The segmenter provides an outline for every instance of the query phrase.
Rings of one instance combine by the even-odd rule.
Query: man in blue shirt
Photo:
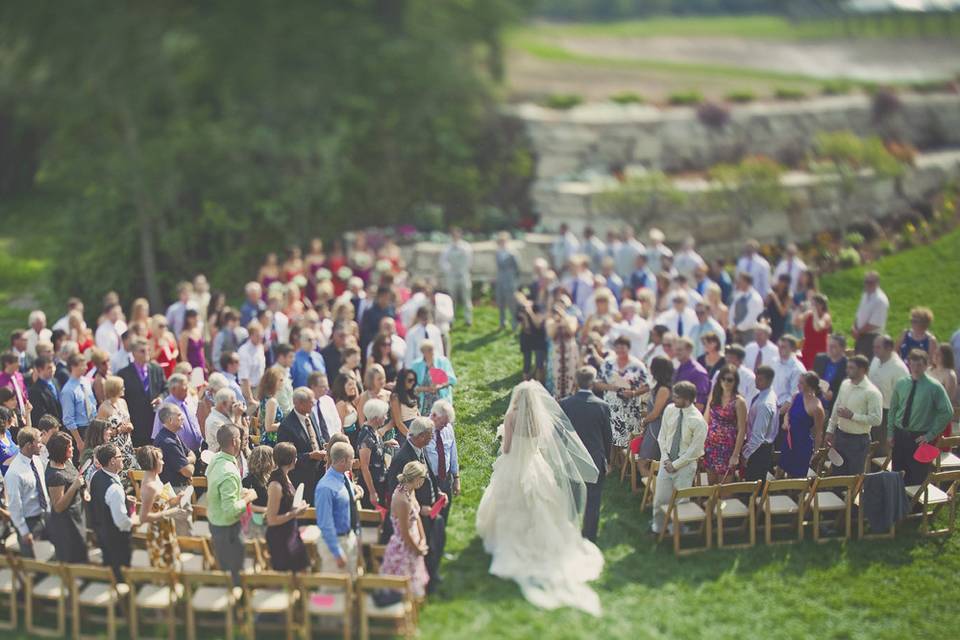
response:
[[[326,373],[325,364],[321,355],[315,350],[316,344],[316,337],[312,330],[305,329],[301,331],[299,344],[300,349],[296,352],[291,370],[292,384],[294,389],[307,386],[310,374],[316,371]]]
[[[455,417],[454,408],[448,400],[438,400],[432,405],[430,417],[435,427],[431,440],[424,448],[424,454],[430,469],[437,478],[440,490],[448,496],[448,501],[442,512],[445,519],[447,518],[453,497],[460,494],[460,475],[457,446],[453,424]]]
[[[352,445],[344,442],[336,442],[329,451],[330,463],[325,474],[317,484],[314,495],[317,524],[321,532],[321,538],[318,544],[322,572],[344,573],[356,577],[358,562],[358,536],[356,531],[359,527],[359,519],[353,485],[346,473],[352,466],[354,455]]]
[[[83,377],[86,370],[86,360],[83,355],[76,353],[68,357],[67,364],[71,376],[61,391],[60,398],[63,415],[63,424],[73,438],[78,451],[82,451],[84,446],[83,437],[85,430],[97,412],[97,404],[90,382]]]
[[[771,388],[775,375],[774,370],[769,366],[763,365],[756,370],[756,385],[757,393],[751,402],[747,417],[747,434],[742,453],[746,468],[745,475],[747,481],[766,480],[766,475],[771,467],[774,442],[777,436],[779,428],[776,396]]]

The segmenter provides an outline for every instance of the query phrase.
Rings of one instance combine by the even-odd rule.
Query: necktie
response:
[[[324,442],[328,442],[330,438],[329,431],[322,413],[320,406],[320,402],[319,399],[316,403],[317,421],[318,419],[321,434],[324,440]]]
[[[316,433],[309,415],[307,415],[302,423],[311,445],[311,451],[318,451],[319,449]]]
[[[672,462],[679,457],[679,453],[682,437],[682,422],[683,410],[680,409],[678,415],[676,430],[674,434],[669,453],[669,457]]]
[[[43,512],[46,512],[48,505],[43,486],[38,470],[32,457],[30,463],[30,464],[36,483],[38,497],[38,501]]]
[[[756,356],[753,368],[755,373],[762,363],[762,348],[758,347],[757,356]]]
[[[351,531],[355,531],[359,529],[359,515],[356,507],[356,503],[353,490],[349,479],[344,473],[344,484],[348,494],[350,513],[350,527]]]
[[[677,325],[677,335],[683,338],[684,334],[684,328],[682,314],[678,314]]]
[[[737,299],[735,303],[734,316],[734,323],[739,326],[746,318],[748,310],[748,294],[741,294]]]
[[[426,463],[423,451],[415,449],[417,454],[417,458],[419,462],[427,467],[427,476],[425,484],[428,485],[430,493],[430,503],[431,505],[436,502],[437,496],[433,482],[433,478],[430,472],[429,467]]]
[[[911,389],[906,402],[901,425],[902,429],[909,431],[912,408],[917,387],[918,380],[913,380],[912,382]]]
[[[441,483],[445,481],[447,471],[446,468],[446,460],[445,451],[441,434],[441,429],[436,429],[436,446],[438,461],[438,478]]]
[[[59,392],[56,386],[52,380],[47,380],[46,383],[54,397],[59,401]]]

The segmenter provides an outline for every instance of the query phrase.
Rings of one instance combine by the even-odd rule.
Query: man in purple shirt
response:
[[[164,404],[168,403],[178,407],[183,414],[184,419],[182,428],[177,435],[188,451],[199,451],[203,440],[199,426],[199,422],[195,412],[186,402],[188,391],[188,379],[184,374],[175,373],[168,379],[169,396],[163,400]],[[152,435],[154,439],[163,427],[158,414],[155,418]]]
[[[675,340],[674,345],[674,354],[680,363],[675,373],[673,383],[684,381],[692,383],[697,389],[695,404],[698,410],[703,413],[710,390],[710,381],[709,374],[703,366],[692,358],[694,347],[692,340],[686,337],[682,337]]]

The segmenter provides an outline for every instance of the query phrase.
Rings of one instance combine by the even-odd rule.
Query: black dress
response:
[[[267,527],[266,540],[271,558],[272,568],[277,571],[303,571],[309,567],[309,559],[306,548],[301,538],[297,520],[293,519],[281,525]],[[282,488],[282,495],[278,513],[281,515],[290,511],[293,506],[294,490],[286,474],[279,469],[275,469],[270,476],[270,482],[278,482]]]
[[[54,544],[56,561],[68,563],[89,563],[85,534],[86,528],[83,507],[83,498],[84,492],[81,487],[75,494],[68,508],[59,513],[51,508],[47,528],[49,539]],[[65,493],[80,473],[69,459],[63,469],[58,469],[49,464],[45,471],[45,481],[48,488],[62,486]]]
[[[711,367],[706,364],[706,355],[701,355],[696,361],[705,368],[711,381],[718,371],[726,365],[725,357],[722,357]]]
[[[358,451],[366,447],[370,452],[369,467],[375,490],[382,506],[386,499],[386,470],[383,439],[371,425],[363,425],[358,434],[357,441]],[[373,509],[374,507],[370,498],[371,492],[366,485],[366,481],[362,472],[357,474],[360,483],[364,489],[364,494],[361,501],[363,507],[367,509]]]
[[[776,343],[784,333],[786,328],[786,314],[781,314],[776,304],[772,299],[777,293],[771,292],[765,302],[766,309],[765,309],[771,331],[770,339]],[[789,302],[789,298],[783,301],[787,305]]]

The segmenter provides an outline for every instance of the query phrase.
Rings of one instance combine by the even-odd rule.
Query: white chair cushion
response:
[[[253,592],[251,600],[251,606],[254,612],[279,612],[287,610],[292,604],[290,595],[287,591],[278,589],[258,588]]]
[[[11,569],[2,569],[0,572],[0,593],[12,593],[16,585],[14,573]]]
[[[830,511],[843,510],[847,507],[845,501],[832,492],[828,491],[822,491],[817,493],[817,504],[821,511]]]
[[[221,612],[226,610],[229,605],[233,604],[233,594],[232,590],[225,587],[211,586],[200,586],[194,591],[191,604],[195,610],[209,612]]]
[[[771,514],[790,514],[797,513],[799,508],[796,502],[788,496],[784,495],[769,495],[769,510]]]
[[[371,545],[378,544],[380,535],[377,527],[361,527],[361,544],[366,545]]]
[[[92,606],[103,607],[116,602],[118,599],[117,591],[113,589],[110,584],[101,582],[90,582],[79,592],[78,597],[80,604],[87,606]]]
[[[197,520],[192,523],[191,531],[192,529],[192,535],[196,537],[210,538],[211,536],[209,527],[209,523],[205,520]]]
[[[926,500],[927,504],[937,504],[950,502],[948,494],[933,484],[927,486],[927,496]],[[922,485],[914,485],[905,487],[907,495],[912,498],[916,495]],[[919,502],[923,503],[923,496],[919,496]]]
[[[151,566],[149,554],[145,549],[133,549],[131,557],[131,568],[150,568]]]
[[[701,507],[695,503],[687,501],[676,504],[677,516],[680,522],[700,521],[705,518],[705,513]],[[660,510],[667,514],[668,509],[668,505],[662,505]]]
[[[342,593],[309,593],[308,610],[311,614],[318,615],[331,615],[342,616],[345,610],[345,595]]]
[[[939,463],[942,470],[951,469],[960,467],[960,457],[951,452],[942,452],[939,457]]]
[[[724,499],[719,502],[720,514],[722,518],[735,518],[746,517],[749,515],[749,511],[746,505],[740,500],[730,498],[732,499]]]
[[[66,592],[61,578],[49,575],[44,577],[33,585],[33,595],[37,597],[49,599],[59,599],[66,596]]]
[[[883,468],[884,464],[888,458],[884,457],[875,457],[871,459],[873,465],[879,468]]]
[[[55,549],[52,543],[46,540],[36,540],[33,545],[35,557],[37,560],[46,561],[53,561],[55,554]]]
[[[180,558],[183,570],[193,572],[202,572],[205,570],[204,565],[204,560],[203,555],[186,552],[182,552]]]
[[[368,617],[377,618],[382,618],[397,619],[405,617],[407,610],[407,603],[402,601],[383,607],[378,607],[371,594],[365,594],[365,612]]]
[[[315,525],[308,525],[300,528],[301,538],[305,545],[316,545],[320,539],[321,533],[319,527]]]
[[[182,593],[182,586],[178,585],[172,592],[169,586],[163,585],[145,584],[138,592],[136,598],[136,605],[141,608],[150,609],[168,609],[172,597],[173,601],[177,601]]]

